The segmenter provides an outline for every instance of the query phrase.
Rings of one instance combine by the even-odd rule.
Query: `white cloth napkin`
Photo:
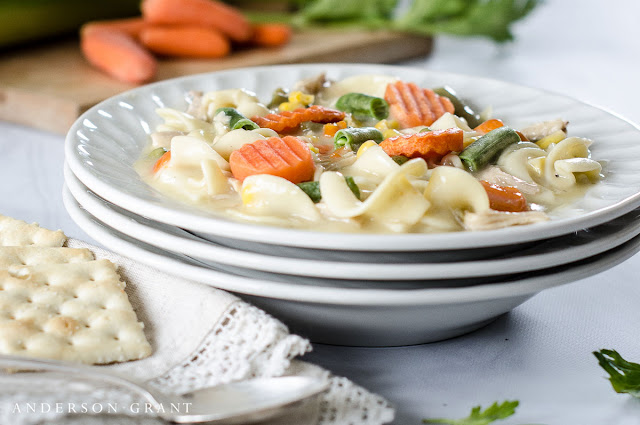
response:
[[[163,273],[124,257],[77,240],[68,240],[68,247],[90,249],[98,259],[106,258],[118,265],[120,274],[127,283],[126,291],[139,319],[145,323],[145,333],[155,351],[148,359],[100,367],[122,373],[131,378],[151,385],[164,392],[178,394],[213,385],[247,378],[286,375],[314,375],[330,381],[330,388],[325,394],[269,424],[328,425],[373,425],[391,422],[395,412],[386,400],[365,390],[345,378],[334,376],[319,367],[294,359],[311,350],[310,341],[289,333],[283,324],[259,309],[224,291]],[[163,424],[161,420],[144,414],[143,402],[120,388],[100,387],[79,382],[68,382],[65,377],[47,374],[0,375],[0,424],[28,425],[41,423],[106,424]]]

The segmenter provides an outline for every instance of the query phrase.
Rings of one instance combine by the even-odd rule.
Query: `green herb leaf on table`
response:
[[[513,40],[513,35],[510,29],[511,24],[523,18],[538,4],[540,0],[414,0],[412,7],[406,14],[394,23],[394,28],[410,32],[420,32],[426,34],[444,33],[462,36],[470,36],[477,35],[489,37],[498,43]]]
[[[510,26],[527,15],[544,0],[410,0],[407,6],[397,0],[289,0],[289,5],[295,9],[294,14],[251,14],[253,21],[270,21],[287,22],[299,28],[321,27],[342,28],[360,28],[375,30],[392,30],[421,35],[434,35],[443,33],[461,36],[480,36],[487,37],[497,42],[504,42],[514,39]]]
[[[424,419],[422,423],[431,424],[460,425],[487,425],[495,421],[507,418],[513,415],[520,401],[509,401],[507,400],[499,404],[495,402],[483,411],[481,410],[481,406],[477,406],[473,407],[469,416],[461,419]]]
[[[616,350],[602,349],[598,352],[593,352],[601,367],[610,375],[609,379],[614,390],[618,393],[626,393],[638,398],[640,398],[640,364],[626,361]]]

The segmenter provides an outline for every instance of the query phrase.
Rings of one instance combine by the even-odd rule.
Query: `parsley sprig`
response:
[[[487,425],[495,421],[507,418],[513,415],[520,402],[516,400],[512,401],[507,400],[499,404],[495,402],[483,411],[480,406],[473,407],[469,416],[461,419],[424,419],[422,423],[429,424],[462,425]]]
[[[614,390],[618,393],[626,393],[638,398],[640,398],[640,364],[630,362],[624,359],[617,351],[608,349],[602,349],[593,353],[600,365],[610,376],[609,380]]]

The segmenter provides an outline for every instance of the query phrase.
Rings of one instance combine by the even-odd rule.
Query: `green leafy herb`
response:
[[[512,24],[528,15],[542,0],[410,0],[407,7],[403,7],[405,3],[397,0],[289,0],[289,4],[295,11],[291,14],[250,14],[253,21],[287,22],[300,28],[320,26],[393,30],[416,34],[431,35],[444,33],[461,36],[485,36],[499,43],[514,39],[511,30]]]
[[[483,411],[481,410],[481,406],[472,407],[471,413],[468,417],[461,419],[424,419],[423,423],[435,424],[458,425],[487,425],[495,421],[507,418],[513,415],[520,401],[509,401],[507,400],[500,404],[495,402]]]
[[[615,350],[602,349],[598,352],[593,352],[601,367],[610,375],[609,379],[614,390],[618,393],[627,393],[635,397],[640,398],[640,364],[628,362]]]
[[[538,4],[540,0],[414,0],[409,11],[394,23],[394,28],[401,30],[419,33],[430,34],[445,33],[462,36],[471,36],[476,35],[488,37],[499,43],[512,40],[513,36],[510,29],[511,24],[523,18]]]

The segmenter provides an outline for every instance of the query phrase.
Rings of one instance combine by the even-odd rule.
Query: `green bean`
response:
[[[289,101],[288,100],[288,93],[285,89],[281,88],[278,88],[273,92],[272,97],[270,103],[268,104],[268,108],[272,109],[278,107],[281,103]]]
[[[345,180],[347,184],[347,185],[359,201],[360,199],[360,193],[359,188],[352,177],[350,176],[345,176]]]
[[[320,185],[318,181],[310,181],[308,182],[303,182],[297,184],[309,197],[315,204],[321,201],[322,197],[320,189]],[[360,193],[359,188],[351,176],[344,176],[347,185],[357,199],[360,199]]]
[[[158,147],[150,152],[148,155],[148,159],[155,161],[159,159],[161,157],[168,151],[162,147]]]
[[[392,156],[392,160],[398,164],[398,165],[402,165],[408,161],[409,159],[409,158],[403,155],[395,155],[397,156]]]
[[[379,130],[373,127],[365,127],[359,128],[353,127],[351,128],[341,129],[334,135],[334,144],[336,148],[344,146],[349,146],[355,153],[363,143],[369,140],[372,140],[378,143],[382,142],[383,136]]]
[[[349,93],[342,96],[337,100],[336,105],[337,108],[343,111],[348,112],[358,119],[363,119],[371,117],[380,120],[388,117],[389,111],[389,105],[384,99],[360,93]]]
[[[306,182],[298,183],[297,186],[301,188],[309,197],[314,203],[319,203],[322,197],[320,190],[319,181],[310,181]]]
[[[520,138],[516,131],[507,127],[500,127],[482,136],[468,146],[460,153],[459,157],[466,166],[473,172],[478,171],[493,160],[505,149],[512,144],[519,142]]]
[[[249,130],[253,130],[259,128],[257,124],[238,112],[236,109],[229,107],[220,107],[215,112],[216,115],[222,112],[230,119],[229,126],[231,130],[242,129]]]
[[[471,107],[458,98],[454,90],[448,86],[436,88],[433,90],[438,95],[446,97],[451,101],[455,109],[454,112],[457,116],[464,118],[469,126],[473,128],[479,125],[482,121],[480,115],[474,111]]]

